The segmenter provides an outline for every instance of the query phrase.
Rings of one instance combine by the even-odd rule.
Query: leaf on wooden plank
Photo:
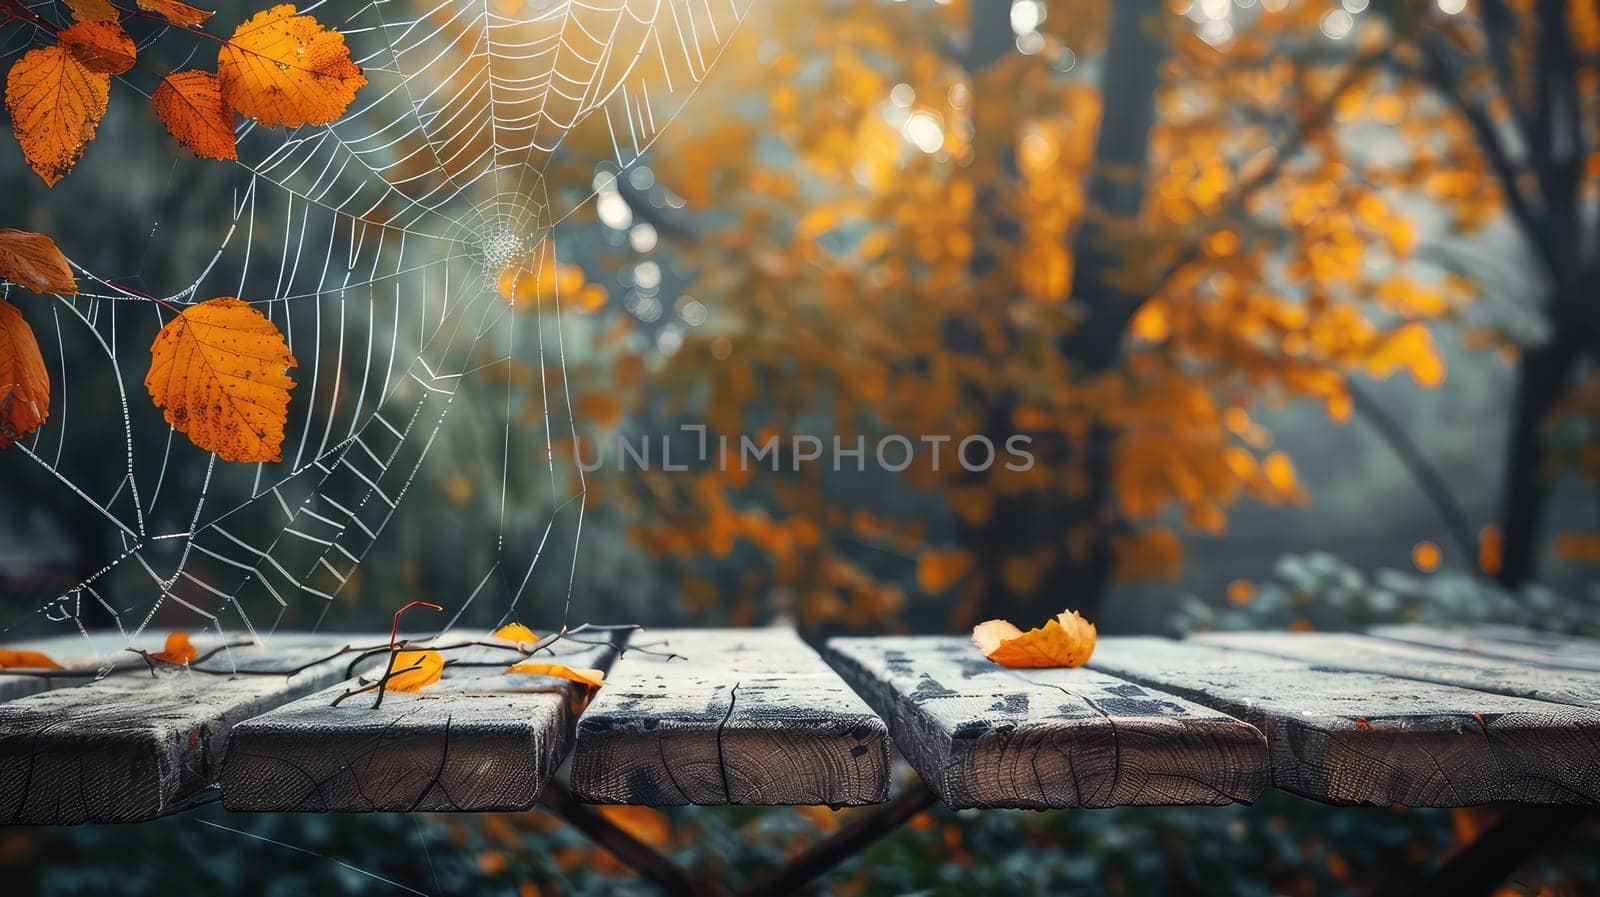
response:
[[[168,634],[163,650],[150,654],[154,659],[173,664],[186,664],[191,662],[197,657],[197,652],[186,631],[177,630]]]
[[[95,134],[97,125],[105,113],[109,98],[110,74],[89,70],[66,46],[58,45],[31,49],[13,64],[7,76],[6,106],[12,120],[13,131],[31,168],[49,185],[53,186],[72,169]]]
[[[426,650],[404,650],[393,652],[388,670],[392,672],[386,686],[387,691],[416,692],[440,680],[444,666],[444,659],[440,651],[430,649]]]
[[[544,675],[565,679],[592,687],[598,687],[603,685],[605,674],[601,670],[589,668],[577,668],[558,663],[535,661],[523,661],[507,667],[506,673]]]
[[[140,9],[157,14],[173,25],[181,27],[198,27],[215,14],[214,11],[206,11],[175,0],[137,0],[137,5]]]
[[[0,277],[37,293],[76,294],[77,290],[75,278],[64,255],[52,239],[45,235],[18,229],[0,228]]]
[[[492,633],[491,637],[519,643],[535,643],[540,639],[532,630],[520,623],[511,623],[500,627]]]
[[[60,45],[66,47],[69,52],[90,71],[114,75],[123,73],[133,66],[137,58],[137,49],[132,39],[117,23],[109,21],[87,21],[79,23],[61,31],[58,36]]]
[[[151,366],[144,382],[156,406],[165,409],[165,419],[197,446],[230,461],[280,461],[290,390],[295,384],[285,370],[297,365],[277,327],[250,305],[233,297],[220,297],[187,308],[160,330],[151,347]]]
[[[975,626],[972,642],[992,661],[1004,667],[1023,668],[1076,667],[1086,663],[1094,651],[1097,628],[1074,611],[1064,611],[1041,627],[1024,632],[1006,620],[990,620]]]
[[[61,665],[44,653],[28,650],[0,648],[0,669],[62,669]]]
[[[214,159],[237,159],[233,111],[223,98],[219,79],[211,73],[199,70],[188,70],[167,75],[153,94],[152,102],[158,116],[170,133],[199,157]]]
[[[107,0],[62,0],[73,13],[75,19],[80,22],[93,21],[109,21],[116,22],[119,18],[119,11]]]
[[[49,416],[50,383],[34,333],[17,308],[0,299],[0,449],[5,449],[22,437],[38,429]]]
[[[239,26],[219,52],[218,71],[224,97],[237,111],[270,127],[326,124],[340,117],[367,80],[351,58],[342,33],[326,29],[310,15],[296,15],[294,5],[282,4],[261,12]]]

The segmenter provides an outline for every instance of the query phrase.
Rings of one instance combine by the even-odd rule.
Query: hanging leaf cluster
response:
[[[104,0],[62,0],[74,24],[59,26],[24,4],[0,4],[0,22],[23,20],[54,42],[28,50],[12,64],[6,78],[5,103],[14,134],[31,169],[52,187],[79,163],[109,105],[112,77],[128,73],[139,61],[139,47],[123,25],[140,19],[218,41],[216,72],[192,69],[164,74],[150,97],[156,117],[181,144],[203,159],[236,159],[235,117],[241,115],[268,127],[322,126],[339,119],[367,81],[340,34],[285,3],[257,13],[224,39],[202,31],[213,13],[173,0],[138,0],[132,9]],[[145,387],[167,422],[201,448],[233,462],[280,461],[295,359],[276,325],[245,301],[226,295],[181,308],[150,296],[174,314],[154,339]],[[17,307],[0,299],[0,450],[40,428],[48,418],[52,389],[35,334]],[[0,227],[0,279],[36,293],[77,294],[78,284],[65,255],[47,235]]]

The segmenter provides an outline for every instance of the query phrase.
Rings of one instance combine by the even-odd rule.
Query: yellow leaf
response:
[[[261,12],[239,26],[219,52],[218,71],[224,98],[239,112],[269,127],[327,124],[340,117],[367,80],[351,58],[342,33],[327,30],[311,16],[297,14],[294,5],[282,4]]]
[[[198,27],[213,15],[215,11],[206,11],[175,0],[137,0],[137,5],[140,9],[158,14],[171,24],[181,27]]]
[[[0,228],[0,276],[33,292],[40,293],[75,294],[77,290],[75,279],[66,258],[51,238],[41,234],[9,228]]]
[[[388,670],[392,673],[386,685],[386,691],[416,692],[440,680],[444,666],[444,658],[438,650],[406,650],[394,652]]]
[[[137,55],[135,44],[123,29],[114,22],[102,21],[88,21],[79,23],[61,31],[58,36],[59,43],[90,71],[114,75],[124,73],[134,65]]]
[[[98,123],[105,113],[109,98],[110,74],[90,70],[65,47],[59,44],[31,50],[14,63],[7,76],[6,106],[12,120],[13,131],[31,168],[49,185],[53,186],[72,169],[94,136]]]
[[[28,650],[0,648],[0,669],[26,668],[35,669],[62,669],[61,665],[48,656],[42,653]]]
[[[180,630],[171,632],[167,637],[162,651],[152,653],[152,657],[158,660],[174,664],[186,664],[191,662],[197,657],[197,652],[186,632]]]
[[[492,637],[520,643],[535,643],[539,641],[539,637],[527,627],[519,623],[510,623],[499,628],[492,633]]]
[[[22,437],[38,429],[48,419],[51,387],[35,336],[18,308],[0,299],[0,449],[5,449]]]
[[[214,159],[237,159],[233,112],[222,96],[220,82],[214,74],[198,70],[190,70],[171,74],[165,77],[152,96],[152,102],[158,117],[170,133],[199,157]]]
[[[1073,611],[1064,611],[1041,627],[1023,632],[1010,622],[996,619],[984,622],[973,628],[973,642],[988,659],[1002,666],[1015,668],[1077,667],[1088,661],[1093,652],[1097,633],[1095,626]]]
[[[602,686],[604,679],[604,672],[598,669],[586,668],[574,668],[563,664],[547,662],[523,661],[507,667],[506,673],[546,675],[565,679],[592,687]]]
[[[248,304],[233,297],[220,297],[186,308],[160,331],[151,347],[151,366],[144,382],[156,406],[164,408],[166,420],[198,446],[228,461],[280,461],[290,390],[295,384],[285,371],[297,364],[276,326]]]

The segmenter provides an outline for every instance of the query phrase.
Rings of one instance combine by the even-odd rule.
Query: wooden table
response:
[[[1468,629],[1385,628],[1373,634],[1212,633],[1182,641],[1103,637],[1087,669],[1009,670],[993,666],[960,636],[834,638],[820,655],[788,630],[668,630],[634,635],[646,651],[573,646],[572,664],[610,667],[608,683],[580,714],[580,687],[554,679],[505,676],[494,668],[451,668],[439,684],[416,694],[332,704],[346,686],[350,655],[315,662],[351,642],[383,644],[378,636],[289,634],[266,646],[234,647],[208,662],[212,675],[178,669],[123,671],[97,681],[83,674],[121,656],[108,641],[42,645],[74,669],[50,679],[0,674],[0,822],[46,824],[142,820],[172,812],[215,790],[230,809],[289,811],[497,810],[533,807],[558,765],[571,756],[571,791],[578,801],[652,804],[873,804],[889,799],[891,741],[938,798],[956,807],[1054,808],[1250,802],[1270,785],[1333,804],[1463,806],[1498,801],[1593,806],[1600,797],[1600,642],[1495,627]]]

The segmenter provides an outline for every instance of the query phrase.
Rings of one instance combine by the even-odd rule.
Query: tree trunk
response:
[[[1116,433],[1096,425],[1077,443],[1035,435],[1036,462],[1051,467],[1072,466],[1082,475],[1083,491],[1068,496],[1057,491],[1030,491],[1008,497],[994,481],[983,485],[997,500],[983,523],[961,526],[962,546],[973,555],[981,591],[954,626],[995,617],[1015,618],[1018,623],[1036,624],[1070,605],[1093,618],[1099,611],[1113,573],[1112,537],[1118,520],[1109,478]],[[1164,13],[1161,0],[1119,0],[1114,4],[1105,53],[1102,120],[1097,137],[1095,162],[1089,174],[1088,198],[1098,213],[1121,219],[1136,218],[1143,204],[1149,135],[1155,117],[1155,94],[1166,47],[1154,19]],[[1083,223],[1074,238],[1075,269],[1071,299],[1083,310],[1083,321],[1061,348],[1080,376],[1091,377],[1109,370],[1119,360],[1122,331],[1142,297],[1125,295],[1104,281],[1123,261],[1097,221]],[[991,63],[984,52],[1001,28],[1009,45],[1009,3],[973,4],[972,60]],[[1010,402],[999,402],[989,409],[986,432],[1000,446],[1014,429]],[[1034,556],[1050,558],[1041,570],[1027,570]],[[998,466],[985,475],[992,478],[1015,475]],[[977,135],[975,145],[995,145],[991,135]],[[997,227],[992,215],[986,215],[981,226]]]
[[[1543,519],[1548,496],[1547,451],[1544,424],[1552,409],[1560,402],[1570,387],[1580,349],[1569,329],[1558,326],[1555,337],[1546,345],[1524,351],[1519,361],[1512,422],[1508,438],[1502,482],[1502,503],[1500,521],[1504,550],[1497,580],[1508,589],[1516,589],[1534,577],[1538,565]]]

